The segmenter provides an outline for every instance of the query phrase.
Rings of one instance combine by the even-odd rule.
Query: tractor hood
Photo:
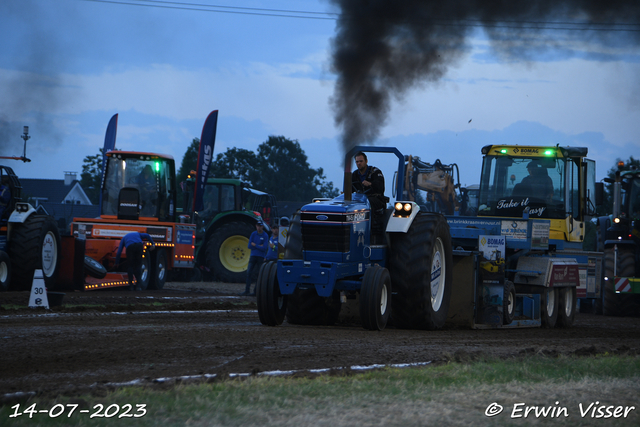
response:
[[[342,195],[334,199],[315,202],[302,207],[300,213],[302,235],[305,258],[313,252],[312,259],[324,261],[340,262],[357,261],[364,258],[364,248],[369,245],[370,237],[369,229],[370,215],[370,207],[366,196],[359,194],[353,194],[352,200],[345,201]]]

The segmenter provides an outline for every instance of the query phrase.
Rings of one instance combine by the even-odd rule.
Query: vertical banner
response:
[[[217,126],[218,110],[214,110],[208,116],[203,127],[200,143],[194,192],[194,203],[193,208],[195,212],[203,210],[204,206],[203,198],[204,190],[208,178],[208,174],[213,156]]]
[[[116,140],[117,128],[118,115],[117,113],[112,116],[109,122],[106,131],[104,144],[102,152],[101,182],[99,198],[100,213],[102,213],[102,190],[104,186],[104,177],[106,157],[106,153],[114,149]]]

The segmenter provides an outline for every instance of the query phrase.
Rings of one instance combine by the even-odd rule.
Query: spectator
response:
[[[249,262],[247,270],[246,287],[244,293],[240,294],[242,296],[255,296],[255,287],[254,292],[250,292],[252,282],[264,260],[267,252],[269,238],[266,232],[264,232],[264,225],[261,219],[256,224],[256,231],[253,232],[250,237],[248,247],[251,250]]]
[[[272,234],[269,240],[268,246],[268,250],[264,261],[274,261],[278,259],[278,246],[279,228],[278,224],[272,225]]]

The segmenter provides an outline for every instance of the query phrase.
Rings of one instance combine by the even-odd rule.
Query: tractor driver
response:
[[[546,203],[551,202],[554,192],[553,181],[549,176],[546,169],[536,160],[533,160],[527,164],[528,176],[522,179],[521,183],[515,186],[512,194],[515,196],[526,196],[538,198]]]
[[[354,157],[357,168],[352,174],[352,185],[356,190],[364,193],[367,197],[369,201],[373,215],[373,223],[379,226],[384,215],[384,211],[388,199],[384,196],[385,186],[384,177],[382,173],[377,167],[368,165],[368,160],[366,154],[362,152],[358,152]]]

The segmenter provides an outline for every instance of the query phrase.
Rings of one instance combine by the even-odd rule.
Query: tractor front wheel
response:
[[[370,330],[377,330],[381,331],[385,328],[389,318],[391,309],[391,281],[388,269],[375,265],[366,270],[362,282],[360,293],[360,315],[363,327]]]
[[[260,269],[256,287],[256,293],[259,318],[262,324],[269,326],[274,326],[281,325],[285,317],[287,306],[287,296],[283,296],[280,292],[279,285],[277,279],[277,262],[270,261],[263,264]]]

